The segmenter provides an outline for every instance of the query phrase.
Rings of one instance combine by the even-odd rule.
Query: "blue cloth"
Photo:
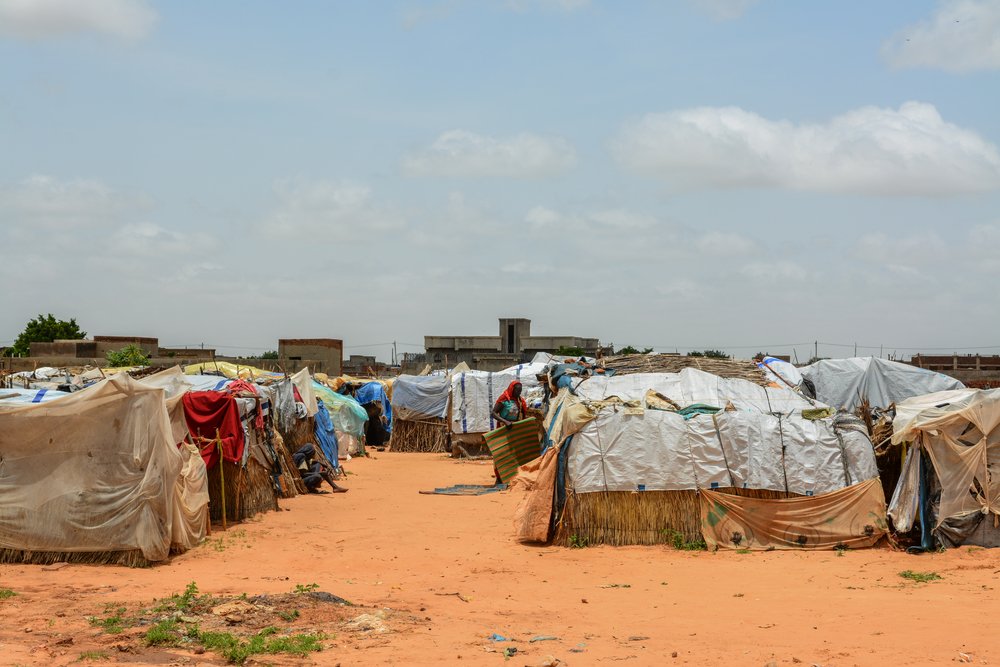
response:
[[[392,409],[391,404],[385,392],[384,386],[378,382],[369,382],[362,386],[356,393],[356,400],[363,406],[369,403],[378,402],[382,405],[382,412],[386,419],[387,426],[386,430],[391,433],[392,419]]]
[[[315,434],[317,442],[330,463],[335,468],[339,467],[338,458],[339,450],[338,443],[336,438],[334,425],[329,412],[326,406],[322,401],[317,401],[318,410],[315,416]]]

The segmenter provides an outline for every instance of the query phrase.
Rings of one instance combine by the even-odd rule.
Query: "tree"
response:
[[[702,351],[692,351],[687,354],[687,356],[694,357],[701,357],[719,359],[729,359],[730,356],[719,350],[706,350]]]
[[[139,366],[147,366],[150,364],[149,357],[145,354],[141,348],[134,344],[130,344],[116,351],[107,351],[106,356],[109,367],[116,368]]]
[[[617,351],[618,356],[619,355],[648,354],[653,352],[653,348],[644,348],[642,351],[630,345],[624,347]]]
[[[577,357],[584,356],[585,352],[582,348],[578,347],[566,346],[560,346],[555,354],[558,356],[564,356]]]
[[[262,359],[275,360],[279,359],[278,351],[270,350],[265,352],[259,357]]]
[[[13,345],[6,351],[9,356],[27,356],[30,352],[30,343],[35,342],[51,342],[58,340],[83,339],[86,335],[85,331],[80,330],[74,317],[67,321],[57,319],[50,313],[45,316],[39,314],[37,318],[30,320]]]

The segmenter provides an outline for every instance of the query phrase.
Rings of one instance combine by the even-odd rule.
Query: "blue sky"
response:
[[[414,352],[425,334],[491,334],[500,315],[530,316],[538,334],[575,334],[665,350],[720,347],[745,355],[760,350],[809,357],[811,340],[899,353],[976,347],[998,353],[1000,237],[1000,2],[980,0],[808,3],[773,0],[469,0],[295,3],[294,8],[267,2],[150,2],[143,0],[0,0],[0,241],[4,246],[0,344],[14,339],[26,320],[40,312],[76,318],[90,334],[157,335],[163,344],[208,344],[229,353],[272,350],[278,337],[343,337],[348,352],[388,354],[388,340]],[[852,354],[853,347],[820,346],[824,355]]]

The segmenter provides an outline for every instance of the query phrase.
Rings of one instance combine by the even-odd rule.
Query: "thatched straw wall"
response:
[[[393,429],[388,447],[388,451],[399,452],[446,452],[448,448],[448,425],[446,420],[442,418],[416,421],[395,419],[393,423]]]
[[[152,564],[144,556],[141,550],[88,552],[37,552],[8,549],[0,549],[0,564],[17,563],[45,565],[61,562],[80,564],[109,565],[121,565],[129,567],[147,567]]]
[[[554,541],[558,544],[568,545],[572,542],[590,544],[606,544],[614,546],[668,544],[673,542],[675,533],[679,533],[688,542],[699,541],[701,537],[699,500],[696,490],[677,491],[603,492],[577,494],[568,492],[562,520],[557,529]],[[786,498],[786,493],[763,490],[729,488],[715,490],[745,497],[766,498]]]
[[[228,522],[238,522],[254,516],[259,513],[278,509],[277,499],[269,470],[251,457],[245,468],[237,464],[222,462],[208,472],[208,483],[210,500],[209,507],[210,516],[213,522],[222,522],[222,489],[220,466],[222,466],[225,479],[225,493],[226,515]]]
[[[276,429],[273,434],[273,445],[279,459],[282,470],[281,481],[282,490],[281,497],[286,498],[291,498],[307,492],[305,485],[299,474],[292,458],[292,454],[285,445],[283,437]]]

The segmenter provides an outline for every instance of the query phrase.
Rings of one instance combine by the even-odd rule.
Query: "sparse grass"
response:
[[[112,604],[105,609],[106,617],[102,618],[94,616],[88,618],[89,623],[93,626],[101,628],[106,634],[119,634],[123,631],[127,621],[124,615],[127,610],[125,606],[116,607]]]
[[[281,611],[277,612],[279,617],[288,622],[294,621],[295,619],[299,618],[300,614],[299,609],[294,609],[290,611]]]
[[[296,584],[294,591],[295,594],[303,594],[315,591],[319,589],[319,585],[315,583],[311,583],[309,584]]]
[[[736,553],[741,555],[750,554],[752,550],[744,548],[736,549]]]
[[[160,601],[153,611],[160,612],[169,612],[173,611],[184,612],[189,612],[193,610],[206,607],[211,606],[214,600],[210,594],[199,595],[199,590],[195,582],[191,581],[186,587],[183,593],[178,594],[176,593],[170,597]]]
[[[570,535],[568,542],[570,548],[584,548],[589,545],[589,541],[587,538],[576,535]]]
[[[6,588],[0,588],[0,600],[4,600],[9,599],[17,595],[17,593],[10,589]]]
[[[279,630],[274,627],[267,627],[247,639],[243,639],[228,633],[206,632],[199,634],[199,640],[206,649],[218,652],[228,661],[241,666],[250,656],[258,654],[272,654],[283,653],[304,656],[311,652],[317,652],[322,650],[321,640],[325,637],[321,634],[301,634],[282,637],[275,637]]]
[[[146,632],[145,641],[148,646],[175,646],[180,643],[179,624],[175,619],[169,619],[160,622],[155,625]]]
[[[686,551],[702,551],[707,550],[707,546],[704,540],[700,537],[692,541],[687,541],[682,533],[678,531],[666,530],[664,533],[669,539],[674,549]]]
[[[109,659],[109,654],[102,651],[87,651],[81,653],[77,659],[77,662],[104,660]]]
[[[905,570],[898,573],[900,577],[919,583],[925,583],[943,578],[935,572],[917,572],[909,570]]]

